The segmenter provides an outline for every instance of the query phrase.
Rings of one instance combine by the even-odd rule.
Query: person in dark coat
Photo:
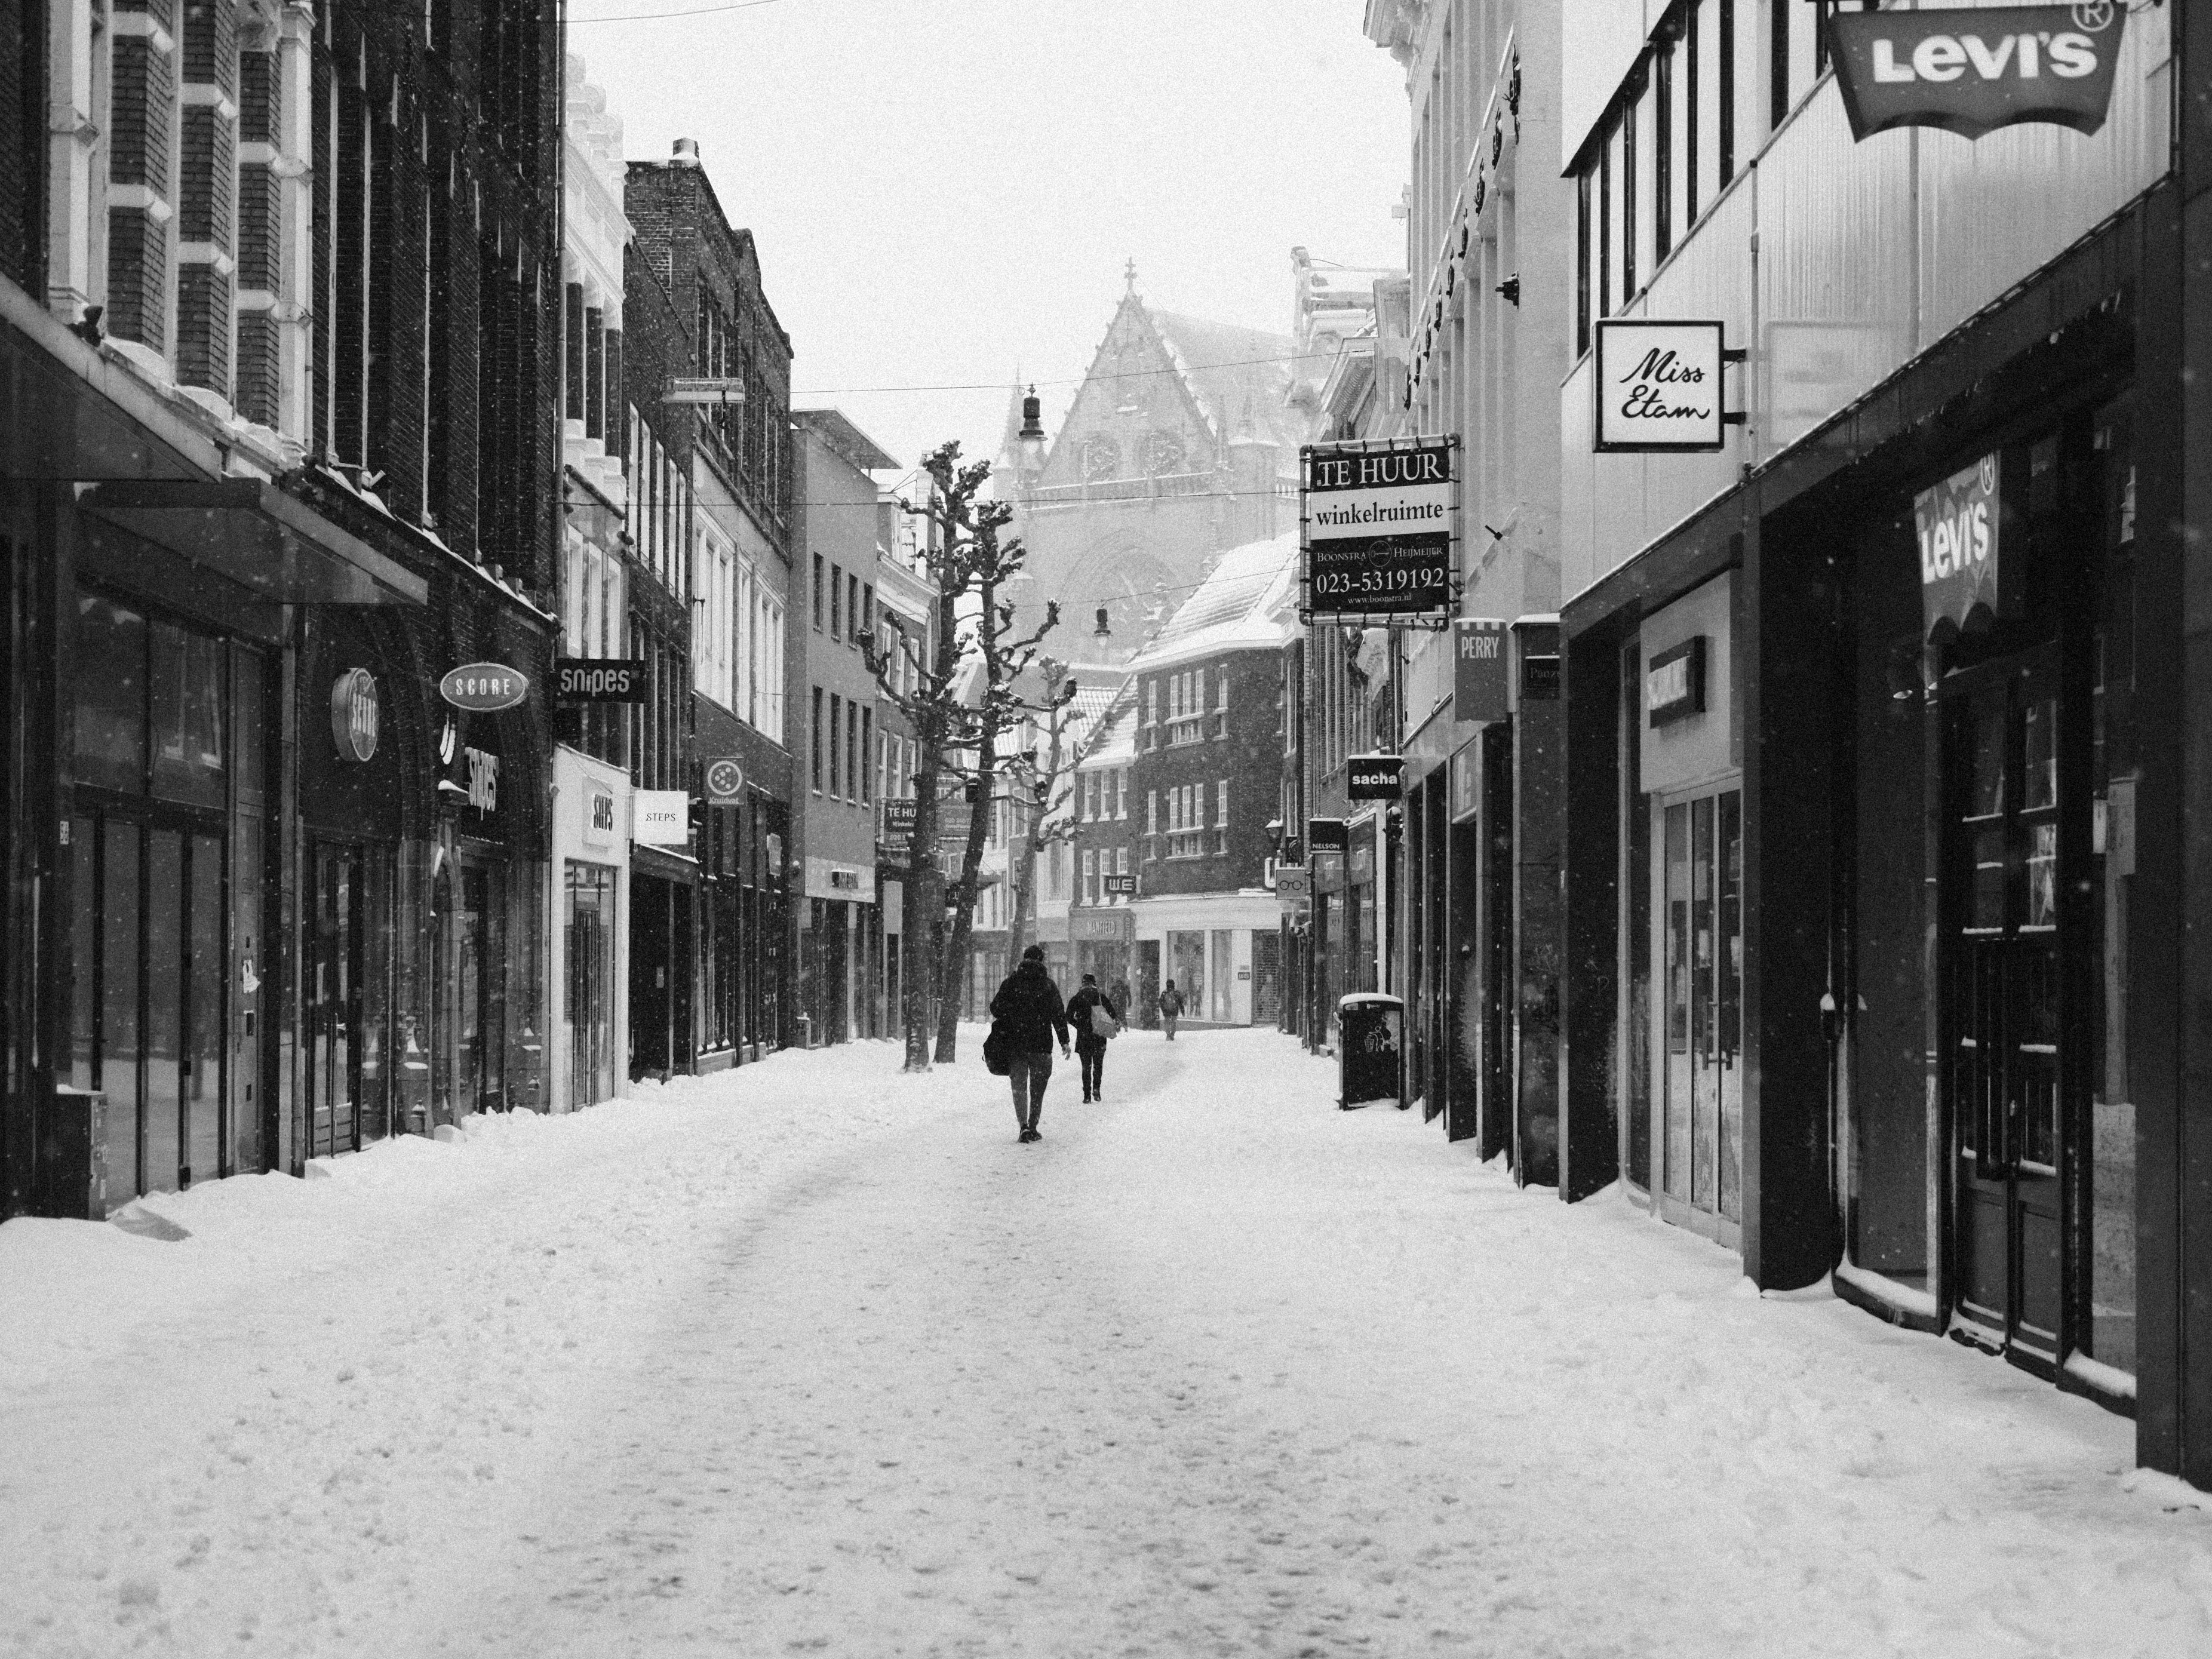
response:
[[[1170,978],[1158,998],[1158,1010],[1162,1018],[1167,1040],[1174,1041],[1177,1023],[1185,1007],[1184,999],[1173,980]]]
[[[1066,1003],[1066,1015],[1074,1033],[1074,1047],[1080,1063],[1085,1102],[1091,1103],[1102,1097],[1103,1060],[1108,1040],[1093,1024],[1102,1010],[1106,1018],[1118,1020],[1121,1014],[1110,999],[1099,990],[1095,975],[1085,973],[1079,990]]]
[[[1118,976],[1107,988],[1108,1000],[1117,1019],[1126,1026],[1131,1020],[1133,1006],[1131,988],[1126,979]]]
[[[1012,1050],[1009,1079],[1022,1142],[1041,1139],[1037,1122],[1052,1068],[1054,1036],[1063,1058],[1070,1050],[1069,1024],[1060,992],[1045,969],[1042,945],[1032,945],[1025,950],[1017,971],[1005,979],[991,1003],[990,1011]]]

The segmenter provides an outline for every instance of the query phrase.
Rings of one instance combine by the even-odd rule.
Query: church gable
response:
[[[1215,471],[1223,439],[1194,397],[1171,351],[1134,292],[1126,296],[1056,435],[1040,482],[1046,488]]]

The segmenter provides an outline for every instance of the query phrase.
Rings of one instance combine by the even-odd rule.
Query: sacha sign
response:
[[[1934,126],[1973,140],[1999,128],[2021,123],[2056,124],[2087,135],[2098,132],[2106,119],[2126,13],[2109,0],[2095,3],[1838,13],[1828,20],[1839,89],[1856,140],[1899,126]]]
[[[2012,613],[2002,556],[1999,456],[1991,454],[1915,496],[1914,516],[1923,584],[1924,623],[1929,632],[1950,634],[1966,628],[1978,608],[1985,613],[1984,621]]]

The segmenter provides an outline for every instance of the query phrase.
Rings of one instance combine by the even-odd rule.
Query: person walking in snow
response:
[[[990,1004],[990,1012],[1004,1033],[1010,1053],[1009,1079],[1022,1143],[1042,1139],[1037,1125],[1046,1087],[1051,1076],[1054,1036],[1063,1059],[1070,1053],[1070,1029],[1060,994],[1045,968],[1042,945],[1027,946],[1017,970],[1004,981]]]
[[[1158,1004],[1168,1041],[1174,1040],[1178,1019],[1184,1008],[1184,998],[1170,978],[1159,995]]]
[[[1079,990],[1066,1001],[1066,1016],[1074,1033],[1074,1047],[1079,1061],[1085,1103],[1102,1098],[1103,1060],[1108,1040],[1102,1028],[1105,1021],[1119,1019],[1119,1011],[1098,988],[1095,974],[1084,973]]]

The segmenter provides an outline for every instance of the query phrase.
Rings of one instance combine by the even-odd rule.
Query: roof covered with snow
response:
[[[1295,532],[1231,549],[1152,641],[1129,665],[1132,672],[1158,668],[1233,649],[1278,649],[1291,635],[1297,599],[1298,538]]]

